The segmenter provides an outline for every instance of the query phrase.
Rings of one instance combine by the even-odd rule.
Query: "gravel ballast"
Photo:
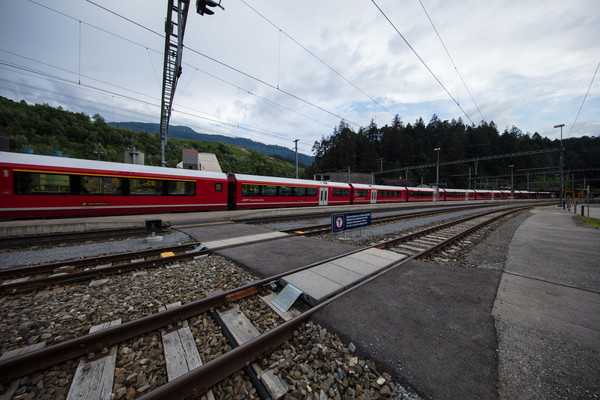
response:
[[[223,257],[214,255],[162,267],[132,272],[97,281],[86,282],[5,296],[0,305],[0,346],[2,352],[44,341],[49,346],[88,334],[91,326],[121,318],[122,323],[155,313],[159,307],[179,301],[184,304],[199,300],[214,292],[226,291],[259,279]],[[274,354],[260,361],[263,365],[272,367],[290,389],[285,398],[296,399],[312,398],[367,399],[389,397],[415,399],[419,398],[393,382],[389,375],[377,369],[375,363],[354,355],[354,345],[345,344],[336,336],[309,321],[296,332],[293,339],[276,350]],[[112,398],[119,399],[134,399],[153,390],[167,382],[161,334],[156,331],[119,343]],[[23,378],[16,393],[19,399],[65,399],[78,362],[73,360]],[[199,352],[204,362],[214,359],[230,349],[220,329],[206,312],[188,321]],[[249,297],[238,303],[248,318],[254,322],[261,333],[283,322],[256,297]],[[216,398],[258,398],[246,375],[240,372],[213,387]],[[87,255],[90,249],[89,245],[62,247],[68,257]],[[31,254],[33,262],[48,262],[43,250],[35,260],[35,251]],[[126,248],[122,242],[118,247],[119,251],[131,251],[133,246]],[[188,240],[184,234],[179,240]],[[0,386],[0,393],[7,389]]]

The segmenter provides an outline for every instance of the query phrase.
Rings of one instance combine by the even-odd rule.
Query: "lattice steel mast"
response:
[[[163,167],[166,165],[165,156],[165,152],[169,122],[172,108],[173,99],[178,79],[182,72],[181,62],[182,63],[183,40],[189,6],[189,0],[168,0],[167,16],[165,24],[165,42],[162,91],[161,108],[160,129],[161,147],[161,163]],[[212,0],[196,0],[197,12],[201,15],[211,15],[215,13],[207,7],[217,7],[223,8],[220,4]]]

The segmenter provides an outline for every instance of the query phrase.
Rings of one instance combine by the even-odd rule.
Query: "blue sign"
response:
[[[366,211],[362,212],[356,212],[340,214],[332,214],[332,232],[338,232],[353,229],[360,228],[371,225],[371,211]]]

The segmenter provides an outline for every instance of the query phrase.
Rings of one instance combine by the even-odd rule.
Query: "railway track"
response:
[[[38,247],[47,247],[66,244],[64,243],[80,243],[88,241],[94,241],[120,239],[126,237],[133,237],[148,236],[148,231],[143,228],[127,228],[125,229],[105,230],[85,232],[67,233],[58,233],[38,235],[30,235],[23,237],[8,237],[0,238],[0,249],[15,249],[35,246]],[[163,226],[157,233],[165,232],[168,226]]]
[[[0,285],[0,294],[7,294],[61,284],[67,284],[119,274],[141,269],[158,267],[162,265],[205,255],[222,249],[244,245],[243,243],[215,248],[209,250],[200,248],[198,243],[191,243],[182,245],[132,252],[73,260],[69,260],[46,264],[12,268],[0,269],[0,280],[4,280]],[[433,210],[421,212],[372,218],[373,225],[392,223],[397,221],[447,213],[449,210]],[[280,231],[289,235],[308,236],[331,233],[331,224],[323,224],[299,229],[288,229]],[[461,207],[461,210],[478,209],[482,206]],[[281,239],[286,236],[276,238],[264,239],[264,241]]]
[[[496,206],[494,205],[484,204],[486,205],[479,205],[465,206],[435,210],[430,210],[414,212],[404,213],[396,215],[383,216],[379,217],[375,216],[371,218],[371,225],[377,225],[391,223],[404,220],[430,216],[450,213],[458,211],[462,211],[476,209],[483,209]],[[305,227],[301,227],[281,230],[282,232],[291,234],[295,233],[309,236],[322,234],[331,232],[331,222],[328,223]]]
[[[208,392],[210,388],[258,360],[259,376],[264,377],[263,382],[278,378],[274,385],[284,391],[289,383],[283,373],[263,369],[272,365],[271,361],[265,356],[293,337],[310,316],[340,297],[378,278],[393,269],[412,259],[427,257],[482,227],[505,216],[533,206],[529,205],[508,210],[481,213],[405,235],[369,247],[402,252],[406,257],[344,291],[303,312],[296,312],[274,320],[266,317],[278,310],[267,308],[257,296],[266,297],[279,280],[288,275],[315,267],[329,261],[368,250],[361,249],[256,282],[183,305],[174,305],[161,312],[121,324],[117,324],[74,339],[12,357],[0,361],[0,383],[4,385],[38,371],[46,371],[57,365],[79,359],[82,370],[86,370],[86,363],[116,356],[116,347],[137,337],[147,335],[162,336],[165,353],[165,366],[169,371],[168,358],[177,352],[169,354],[166,336],[175,332],[180,339],[180,348],[185,348],[183,341],[194,344],[197,336],[215,335],[215,329],[223,330],[223,335],[232,328],[216,328],[219,319],[235,321],[227,326],[243,325],[242,331],[249,331],[257,320],[269,319],[267,323],[258,323],[257,333],[241,338],[240,334],[232,333],[233,340],[227,344],[222,340],[217,340],[218,349],[208,351],[210,361],[203,363],[184,362],[192,367],[141,397],[145,399],[180,398],[197,397]],[[278,397],[270,385],[265,393]],[[256,393],[261,393],[263,389],[255,381]],[[248,302],[255,305],[253,310],[248,311]],[[351,373],[347,370],[340,375]]]
[[[193,243],[182,245],[109,255],[72,260],[61,261],[55,263],[0,269],[0,278],[5,280],[0,286],[0,294],[5,294],[59,284],[71,283],[106,276],[123,273],[139,269],[155,267],[165,263],[194,257],[206,253],[206,251],[202,252],[197,249],[199,243]]]

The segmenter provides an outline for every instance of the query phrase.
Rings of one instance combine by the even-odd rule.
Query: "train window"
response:
[[[168,181],[168,194],[170,195],[191,196],[195,196],[196,192],[196,183],[191,181]]]
[[[163,187],[162,181],[153,179],[142,179],[134,178],[129,180],[129,193],[132,195],[162,195],[163,191]]]
[[[101,176],[81,176],[81,194],[106,195],[118,195],[122,194],[122,178]]]
[[[355,190],[355,197],[367,197],[368,195],[368,190],[364,190],[364,189],[362,190]]]
[[[44,173],[24,172],[18,171],[14,173],[15,179],[15,194],[70,194],[71,190],[71,176],[63,174],[52,174]]]
[[[305,196],[308,197],[316,197],[318,193],[318,188],[316,187],[306,187]]]
[[[428,198],[432,198],[433,196],[433,192],[410,192],[410,196],[413,197]]]
[[[336,188],[332,189],[332,197],[348,197],[349,195],[349,189],[334,189]]]
[[[295,196],[294,189],[293,187],[287,186],[279,186],[279,196],[288,197]]]
[[[260,196],[260,186],[258,185],[242,184],[242,196]]]
[[[221,183],[215,183],[215,191],[222,191],[223,187],[223,184]]]
[[[262,189],[262,195],[265,196],[272,197],[277,196],[277,186],[263,186]]]

